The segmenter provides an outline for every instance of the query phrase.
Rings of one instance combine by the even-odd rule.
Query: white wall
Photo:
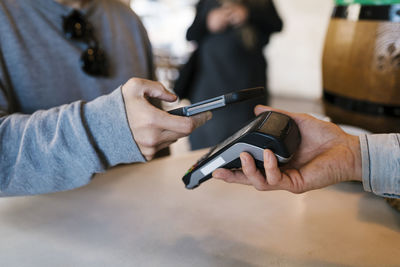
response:
[[[325,36],[333,6],[333,0],[275,0],[274,2],[284,22],[284,28],[282,32],[273,36],[266,50],[266,54],[269,62],[269,82],[270,90],[273,95],[298,97],[307,98],[320,98],[322,91],[322,84],[321,69],[323,45]]]
[[[141,18],[147,30],[148,34],[153,46],[157,50],[163,50],[171,55],[171,56],[178,57],[186,56],[191,48],[190,44],[186,41],[186,32],[188,27],[192,24],[195,14],[195,5],[198,0],[131,0],[131,7]]]

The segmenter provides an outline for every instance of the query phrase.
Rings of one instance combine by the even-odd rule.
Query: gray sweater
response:
[[[111,76],[106,78],[95,78],[84,73],[79,64],[79,58],[86,45],[66,39],[62,27],[62,17],[68,15],[71,9],[52,0],[1,0],[0,5],[0,196],[36,194],[70,189],[87,184],[93,175],[118,164],[145,161],[134,141],[129,127],[119,86],[132,77],[151,79],[153,72],[151,49],[145,30],[138,18],[128,7],[116,1],[108,0],[95,0],[83,11],[93,26],[95,34],[102,48],[106,51],[111,67]]]

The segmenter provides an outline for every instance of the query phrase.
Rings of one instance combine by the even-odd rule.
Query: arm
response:
[[[121,163],[145,161],[133,140],[125,119],[121,90],[117,90],[110,95],[102,97],[88,103],[84,103],[80,101],[48,110],[38,111],[30,115],[16,113],[4,115],[0,119],[0,170],[0,196],[15,195],[36,194],[69,189],[87,184],[94,173],[102,172],[109,167]]]
[[[362,156],[362,176],[364,189],[369,192],[386,197],[393,197],[400,198],[400,134],[377,134],[373,135],[364,135],[360,136],[360,140]]]
[[[278,13],[272,0],[266,3],[262,4],[255,3],[249,6],[249,15],[248,22],[257,28],[261,34],[260,36],[262,44],[268,43],[269,37],[272,33],[282,31],[283,23]]]
[[[207,28],[207,18],[210,11],[219,7],[219,4],[215,1],[204,0],[200,0],[197,5],[196,8],[196,13],[195,18],[192,24],[188,29],[186,36],[187,40],[191,41],[195,41],[198,43],[209,34],[210,34],[209,30]]]
[[[293,118],[299,127],[302,139],[298,150],[291,161],[280,169],[275,156],[268,148],[264,152],[264,162],[265,174],[256,168],[254,160],[249,153],[242,153],[240,156],[242,164],[242,171],[232,171],[224,169],[217,170],[213,173],[213,177],[222,179],[228,182],[232,182],[252,185],[259,190],[287,190],[294,193],[300,193],[321,188],[344,181],[356,180],[361,181],[362,179],[360,145],[358,137],[347,134],[336,125],[332,123],[321,121],[311,116],[304,114],[298,114],[275,110],[284,113]],[[264,111],[273,109],[263,106],[256,106],[256,113],[258,114]]]
[[[155,107],[148,102],[147,98],[155,98],[168,101],[174,101],[177,97],[169,93],[160,83],[139,79],[132,79],[109,95],[102,96],[88,103],[80,101],[47,110],[38,111],[30,115],[16,113],[10,114],[5,110],[1,110],[4,115],[0,118],[0,196],[16,195],[37,194],[70,189],[87,184],[95,173],[101,172],[112,166],[122,163],[140,162],[151,159],[157,151],[167,146],[179,138],[186,135],[210,118],[210,114],[206,113],[192,118],[173,116]],[[5,87],[0,95],[0,103],[9,102],[4,98]]]
[[[308,115],[292,113],[276,110],[292,117],[296,122],[301,133],[302,139],[300,146],[293,159],[280,169],[275,156],[268,148],[264,152],[264,162],[265,174],[256,168],[254,160],[249,153],[242,153],[240,156],[242,164],[242,171],[232,171],[224,169],[217,170],[213,173],[214,177],[230,182],[252,185],[259,190],[287,190],[294,193],[300,193],[324,187],[341,182],[353,180],[363,181],[364,190],[383,196],[400,198],[400,140],[400,134],[363,135],[358,137],[347,134],[336,125],[332,123],[321,121]],[[264,106],[257,106],[255,110],[257,115],[266,110],[274,110]]]
[[[263,31],[263,32],[267,32],[271,33],[273,32],[277,32],[281,30],[283,25],[282,21],[274,5],[273,1],[270,1],[265,4],[254,4],[250,6],[249,10],[250,12],[249,21],[254,24],[259,26]]]
[[[238,26],[246,22],[246,21],[258,30],[260,39],[262,45],[268,44],[269,36],[274,32],[280,31],[282,28],[282,22],[272,1],[264,3],[254,3],[243,5],[242,4],[226,3],[221,6],[215,1],[202,0],[198,4],[196,10],[196,16],[194,21],[188,30],[187,35],[187,39],[196,41],[198,43],[209,34],[219,32],[224,30],[230,26]]]

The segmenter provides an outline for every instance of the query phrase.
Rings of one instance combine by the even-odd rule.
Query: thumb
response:
[[[166,89],[161,83],[152,81],[147,81],[149,82],[148,86],[144,86],[143,91],[144,96],[149,96],[147,97],[155,98],[169,102],[173,102],[177,100],[177,96]]]
[[[257,105],[254,109],[255,116],[256,115],[258,116],[260,113],[268,111],[272,111],[273,109],[271,107],[263,105]]]
[[[126,82],[122,89],[128,96],[135,97],[148,97],[160,99],[165,101],[172,102],[176,100],[177,96],[168,91],[163,85],[159,82],[138,78],[132,78]]]
[[[263,112],[269,111],[273,111],[281,113],[286,115],[290,117],[293,117],[295,114],[284,110],[273,108],[269,106],[262,105],[258,105],[254,108],[254,112],[257,116],[258,115]]]

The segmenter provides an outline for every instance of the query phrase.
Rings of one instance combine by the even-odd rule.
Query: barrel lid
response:
[[[335,0],[336,5],[348,5],[353,4],[370,5],[384,5],[399,4],[400,2],[400,0]]]

